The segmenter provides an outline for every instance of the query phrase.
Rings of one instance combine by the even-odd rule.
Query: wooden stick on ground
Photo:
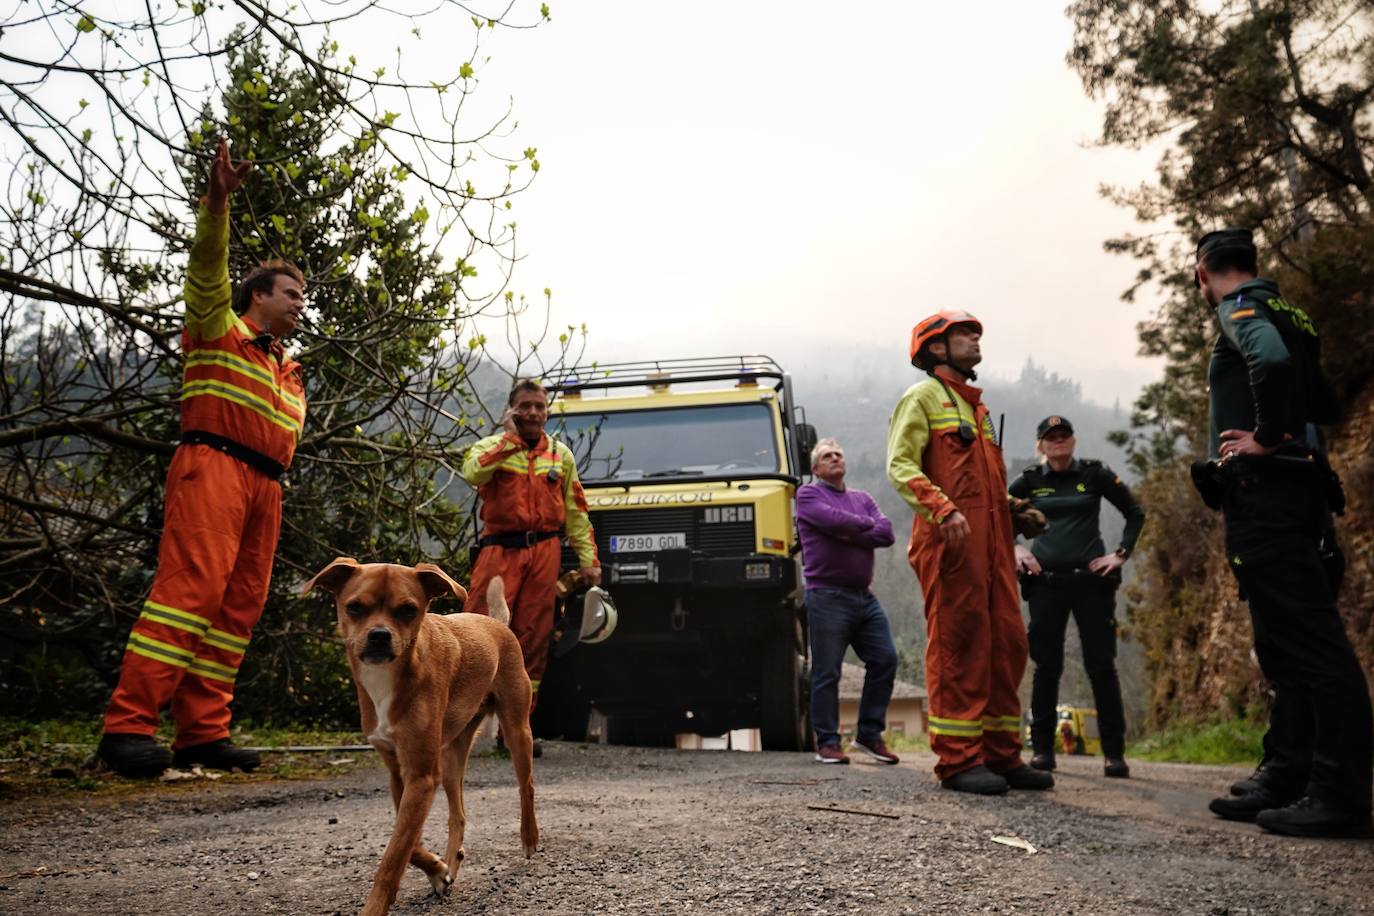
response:
[[[811,804],[806,806],[810,810],[870,816],[892,819],[899,819],[900,815],[883,812],[879,812]]]

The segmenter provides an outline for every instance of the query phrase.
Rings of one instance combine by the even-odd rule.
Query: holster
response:
[[[1190,466],[1190,474],[1192,482],[1207,507],[1215,511],[1219,511],[1223,508],[1224,486],[1221,476],[1221,468],[1217,461],[1199,461],[1193,462]]]
[[[1331,466],[1325,451],[1316,450],[1313,455],[1316,462],[1319,477],[1328,508],[1335,515],[1342,516],[1346,507],[1346,498],[1340,476]]]

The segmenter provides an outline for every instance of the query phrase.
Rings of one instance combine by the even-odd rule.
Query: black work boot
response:
[[[940,783],[943,788],[980,795],[997,795],[1006,793],[1009,788],[1007,780],[991,771],[984,765],[979,765],[949,777]]]
[[[214,769],[230,771],[236,768],[246,773],[258,767],[261,762],[259,754],[255,751],[234,746],[229,739],[225,738],[203,744],[185,747],[175,750],[173,754],[173,762],[175,766],[186,767],[197,765]]]
[[[1130,774],[1130,770],[1126,761],[1121,757],[1108,757],[1104,759],[1104,775],[1109,778],[1129,778]]]
[[[1266,768],[1265,762],[1262,761],[1250,776],[1245,779],[1236,781],[1230,785],[1230,793],[1234,796],[1240,796],[1252,793],[1259,790],[1264,784]]]
[[[123,733],[107,734],[102,736],[96,751],[97,756],[114,771],[122,776],[133,778],[149,778],[158,776],[172,764],[173,756],[169,750],[157,744],[151,735]]]
[[[1035,753],[1031,760],[1029,765],[1034,769],[1046,772],[1053,772],[1056,768],[1056,756],[1053,750]]]
[[[1054,777],[1048,772],[1032,768],[1024,763],[1009,771],[999,774],[1012,789],[1037,791],[1051,789],[1054,785]]]
[[[1282,808],[1291,804],[1296,800],[1296,796],[1276,793],[1261,785],[1259,790],[1238,796],[1213,799],[1208,806],[1210,811],[1223,819],[1247,822],[1254,822],[1259,813],[1266,810]]]
[[[1255,822],[1262,828],[1271,832],[1285,835],[1305,837],[1366,837],[1374,835],[1369,808],[1367,804],[1361,808],[1350,808],[1338,807],[1309,796],[1305,796],[1294,803],[1285,807],[1266,809],[1255,816]]]

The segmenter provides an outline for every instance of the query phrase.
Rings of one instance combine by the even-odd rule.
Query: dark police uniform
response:
[[[1127,520],[1118,552],[1124,557],[1133,550],[1144,523],[1144,513],[1120,478],[1099,460],[1075,459],[1065,471],[1055,471],[1047,464],[1029,467],[1010,484],[1009,491],[1015,497],[1030,499],[1050,523],[1047,531],[1032,540],[1030,548],[1042,568],[1042,575],[1022,575],[1022,589],[1030,610],[1029,639],[1031,657],[1035,664],[1032,694],[1032,744],[1037,754],[1054,751],[1059,682],[1062,672],[1067,620],[1072,613],[1080,634],[1084,664],[1094,694],[1104,757],[1118,759],[1124,755],[1124,713],[1115,662],[1116,652],[1115,591],[1121,581],[1119,570],[1107,576],[1088,571],[1088,562],[1107,553],[1099,528],[1100,503],[1105,497]]]
[[[1306,312],[1286,302],[1273,282],[1255,278],[1230,291],[1216,309],[1220,332],[1209,365],[1211,458],[1219,457],[1220,433],[1229,429],[1252,431],[1257,442],[1268,447],[1282,446],[1277,456],[1236,456],[1225,462],[1219,474],[1228,563],[1249,603],[1258,662],[1291,714],[1273,722],[1266,740],[1265,788],[1276,797],[1290,799],[1305,795],[1352,815],[1369,812],[1374,730],[1367,684],[1336,607],[1335,596],[1319,550],[1327,514],[1327,498],[1305,437],[1308,422],[1329,423],[1336,419],[1335,398],[1322,373],[1318,332]]]

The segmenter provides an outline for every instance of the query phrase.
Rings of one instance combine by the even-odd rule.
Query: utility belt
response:
[[[1282,445],[1274,454],[1266,456],[1230,456],[1220,459],[1193,462],[1189,471],[1194,485],[1207,506],[1215,510],[1223,509],[1228,488],[1243,476],[1279,484],[1295,482],[1316,483],[1329,511],[1342,516],[1347,503],[1340,477],[1330,465],[1326,454],[1305,444]]]
[[[541,531],[514,532],[482,536],[478,541],[478,547],[497,546],[508,548],[525,548],[548,539],[560,536],[561,530]]]
[[[1049,587],[1067,587],[1078,584],[1088,584],[1114,590],[1121,584],[1122,578],[1120,571],[1116,570],[1105,576],[1085,568],[1076,568],[1067,570],[1042,570],[1039,574],[1021,573],[1019,578],[1023,588],[1040,586]]]
[[[251,467],[255,470],[276,481],[280,481],[286,470],[285,466],[273,459],[228,438],[200,430],[188,430],[181,433],[180,440],[181,445],[205,445],[220,451]]]

